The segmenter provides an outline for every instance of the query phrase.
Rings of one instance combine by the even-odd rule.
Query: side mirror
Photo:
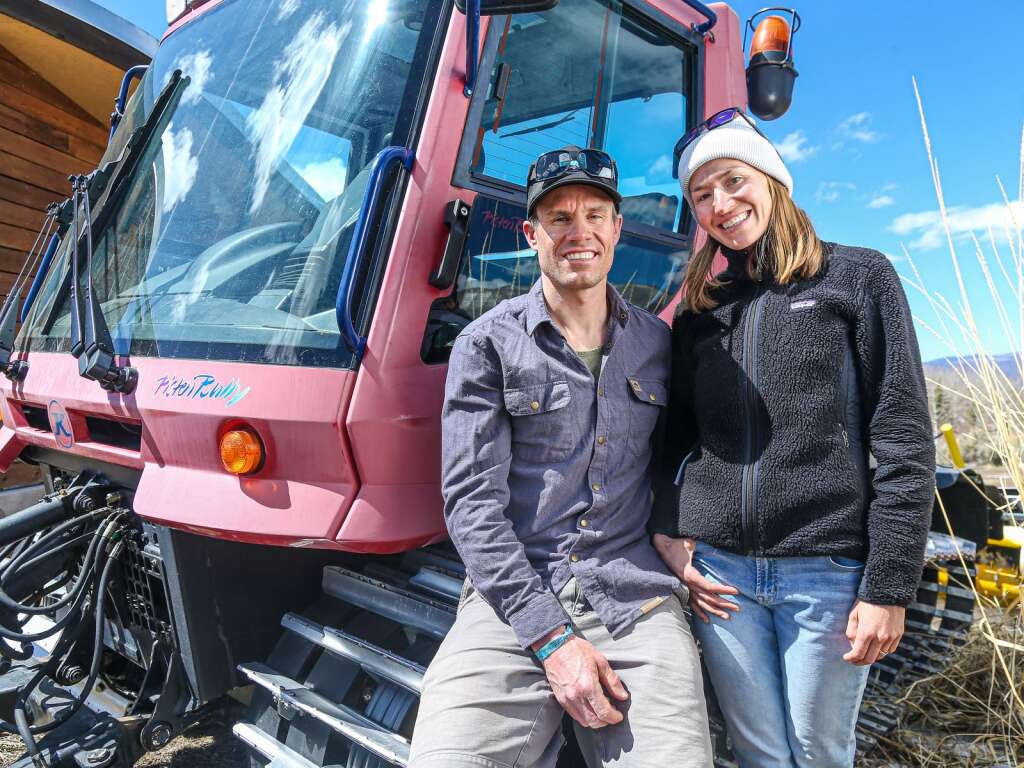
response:
[[[759,118],[765,120],[774,120],[785,114],[791,104],[794,85],[798,73],[793,65],[792,40],[801,24],[800,18],[794,9],[775,7],[761,10],[747,20],[744,38],[744,49],[746,49],[746,31],[754,31],[746,74],[748,102],[750,111]],[[755,29],[754,20],[759,16],[772,11],[781,11],[790,14],[790,22],[778,15],[770,15],[761,20]]]
[[[472,95],[477,76],[479,25],[480,17],[485,15],[516,14],[547,11],[555,7],[559,0],[456,0],[456,8],[467,16],[466,53],[466,79],[464,87],[464,95],[468,98]]]

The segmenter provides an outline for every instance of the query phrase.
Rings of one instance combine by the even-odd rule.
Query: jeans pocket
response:
[[[828,555],[827,559],[830,565],[836,569],[845,572],[861,572],[864,568],[864,563],[855,559],[834,555]]]

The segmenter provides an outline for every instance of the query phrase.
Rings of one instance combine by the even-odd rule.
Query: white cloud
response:
[[[163,192],[161,206],[163,212],[168,212],[187,196],[195,182],[198,168],[197,158],[192,155],[193,135],[190,129],[186,127],[176,133],[173,128],[173,123],[169,123],[162,136],[163,184]]]
[[[877,209],[893,205],[895,201],[891,196],[883,194],[874,197],[867,203],[867,208],[872,209]]]
[[[341,157],[333,157],[323,161],[310,163],[298,170],[305,180],[317,193],[325,201],[331,201],[344,191],[347,180],[347,165]]]
[[[812,146],[808,146],[808,139],[803,130],[797,130],[786,135],[776,146],[781,156],[788,162],[796,163],[801,162],[815,155],[819,151],[820,147],[816,145]]]
[[[280,21],[285,19],[292,15],[298,8],[300,4],[300,0],[281,0],[277,10],[277,20]]]
[[[306,21],[294,38],[284,49],[274,68],[274,84],[267,92],[259,109],[248,116],[246,126],[254,146],[255,162],[255,179],[249,213],[255,213],[261,206],[268,188],[271,175],[294,141],[327,82],[339,49],[350,28],[350,23],[341,28],[334,24],[327,24],[324,13],[318,12]]]
[[[839,200],[843,192],[855,190],[856,186],[850,182],[830,181],[820,182],[815,193],[815,198],[821,202],[832,203]]]
[[[1009,207],[1002,202],[974,207],[955,207],[946,209],[950,233],[956,241],[967,239],[972,232],[981,237],[991,228],[996,236],[1001,238],[1007,230],[1015,234],[1017,226],[1013,221],[1024,222],[1024,203],[1011,202]],[[911,237],[916,238],[907,244],[909,249],[921,251],[933,250],[946,244],[946,236],[940,212],[935,210],[904,214],[894,219],[888,227],[889,231],[901,237]]]
[[[646,173],[646,178],[650,184],[658,181],[664,181],[671,178],[672,168],[672,158],[667,154],[663,154],[656,159],[648,169]]]
[[[181,104],[198,103],[210,77],[213,58],[210,50],[200,50],[193,53],[178,57],[168,70],[167,78],[175,69],[181,69],[183,76],[191,77],[191,81],[182,95]]]
[[[864,143],[868,143],[876,141],[880,138],[880,134],[870,128],[871,114],[865,111],[853,114],[844,120],[836,127],[839,134],[847,138]]]

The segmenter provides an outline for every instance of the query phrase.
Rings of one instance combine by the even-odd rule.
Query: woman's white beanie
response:
[[[714,159],[727,158],[739,160],[758,169],[777,180],[793,194],[793,180],[779,153],[772,143],[758,132],[741,117],[738,116],[729,123],[702,133],[699,137],[686,147],[679,160],[678,172],[682,193],[692,209],[693,203],[689,191],[689,184],[692,176],[701,166]]]

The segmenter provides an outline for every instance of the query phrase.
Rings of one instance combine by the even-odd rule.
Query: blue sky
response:
[[[1020,56],[1020,31],[1024,26],[1024,4],[1018,0],[999,0],[976,7],[944,0],[926,4],[870,0],[848,3],[803,0],[795,4],[805,23],[795,40],[794,53],[798,72],[793,105],[785,117],[761,127],[782,148],[795,181],[795,199],[809,213],[823,239],[880,249],[891,256],[899,273],[913,276],[901,246],[906,246],[928,287],[958,305],[957,283],[942,229],[911,78],[916,76],[940,173],[973,308],[991,353],[1020,348],[1020,341],[1001,331],[969,238],[974,230],[986,245],[986,258],[993,259],[985,227],[992,226],[1007,268],[1012,260],[1002,230],[1008,219],[995,178],[1000,176],[1011,200],[1016,199],[1020,175],[1022,127],[1024,123],[1024,68]],[[155,0],[96,0],[159,37],[165,25],[164,2]],[[951,353],[923,324],[938,325],[929,304],[912,288],[907,287],[925,360]],[[762,0],[729,3],[742,19],[765,5]],[[1024,210],[1019,209],[1018,221],[1024,222]]]

